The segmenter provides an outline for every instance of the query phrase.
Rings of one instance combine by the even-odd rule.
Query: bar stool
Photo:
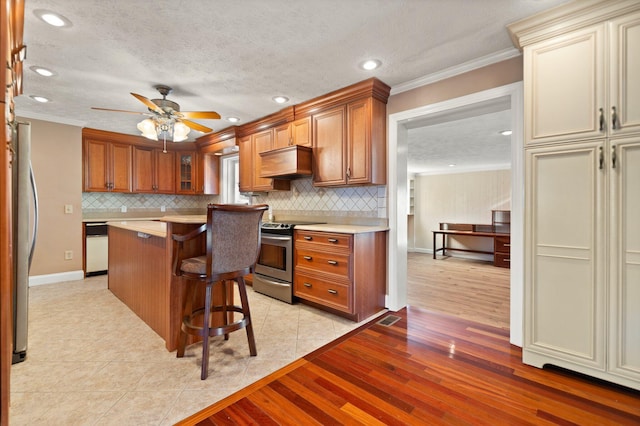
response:
[[[209,348],[209,337],[225,335],[225,341],[231,332],[246,328],[247,337],[251,357],[257,354],[244,276],[253,272],[260,251],[260,226],[262,215],[268,208],[266,204],[251,206],[208,204],[207,209],[207,223],[192,232],[183,235],[173,234],[174,246],[174,273],[182,277],[187,287],[182,320],[178,342],[177,357],[183,357],[188,335],[200,336],[202,340],[202,356],[201,381],[208,377]],[[184,242],[196,237],[206,231],[206,255],[184,259],[181,255]],[[205,286],[204,308],[193,309],[197,288],[202,282]],[[212,290],[215,285],[222,286],[222,301],[212,305]],[[242,306],[238,306],[233,303],[233,284],[234,280],[237,284]],[[222,312],[223,325],[213,326],[213,312]],[[234,311],[243,314],[240,320],[232,322]]]

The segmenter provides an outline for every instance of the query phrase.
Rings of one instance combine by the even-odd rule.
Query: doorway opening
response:
[[[511,135],[511,115],[509,97],[505,96],[428,115],[420,119],[411,120],[404,125],[408,131],[408,158],[407,162],[409,203],[407,246],[408,254],[408,270],[407,301],[409,305],[428,309],[503,328],[508,329],[510,312],[509,302],[510,278],[508,269],[494,266],[494,237],[440,236],[434,238],[433,231],[439,229],[442,223],[454,224],[458,227],[475,226],[485,232],[493,229],[494,213],[502,215],[511,210]],[[446,238],[448,247],[459,249],[433,254],[434,247],[442,247]],[[509,238],[508,225],[500,225],[497,230],[504,233],[498,241]],[[508,256],[500,252],[497,265],[508,265]]]
[[[408,210],[408,176],[409,132],[413,122],[442,120],[446,113],[459,113],[480,104],[505,101],[509,103],[511,131],[511,226],[511,267],[509,271],[510,279],[510,342],[521,347],[522,342],[523,260],[523,230],[524,182],[523,149],[523,114],[522,83],[520,82],[429,105],[395,113],[389,116],[388,137],[388,165],[389,169],[388,182],[389,229],[388,294],[387,306],[394,311],[407,305]]]

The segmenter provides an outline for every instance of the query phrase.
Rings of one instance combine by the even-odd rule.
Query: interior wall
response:
[[[522,55],[490,65],[410,90],[396,94],[392,92],[387,105],[387,114],[391,114],[437,103],[443,101],[522,81],[523,77],[523,66]]]
[[[39,225],[30,276],[60,273],[82,270],[82,201],[81,197],[82,171],[81,128],[79,127],[33,119],[19,119],[31,123],[31,158],[39,199]],[[65,250],[73,250],[73,259],[65,260]],[[72,205],[73,212],[65,215],[65,205]]]
[[[416,175],[414,179],[414,204],[415,208],[414,225],[415,250],[421,252],[432,253],[432,231],[439,229],[439,222],[485,224],[491,224],[491,210],[511,210],[511,169],[449,174],[427,175]],[[458,239],[457,244],[451,244],[452,248],[457,246],[475,249],[491,251],[493,243],[491,239],[474,238]],[[471,255],[461,252],[451,252],[447,255],[468,257]],[[485,258],[476,254],[471,257]]]

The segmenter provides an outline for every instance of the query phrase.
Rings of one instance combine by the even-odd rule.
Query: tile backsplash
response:
[[[318,188],[313,186],[311,178],[292,180],[291,190],[254,194],[252,204],[266,203],[270,205],[275,216],[314,216],[357,217],[383,219],[387,219],[387,186],[366,186],[343,188]],[[138,194],[83,192],[82,197],[82,205],[83,213],[95,213],[111,211],[120,211],[122,206],[127,206],[127,211],[160,212],[162,205],[169,212],[191,211],[205,208],[207,203],[219,203],[219,197],[210,195],[184,195]]]

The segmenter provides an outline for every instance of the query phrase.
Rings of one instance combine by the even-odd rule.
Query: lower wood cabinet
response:
[[[504,236],[498,236],[494,238],[494,266],[501,267],[510,268],[510,238],[509,234]]]
[[[294,296],[347,317],[358,322],[384,309],[386,289],[386,231],[355,233],[342,233],[296,230],[294,237]]]

